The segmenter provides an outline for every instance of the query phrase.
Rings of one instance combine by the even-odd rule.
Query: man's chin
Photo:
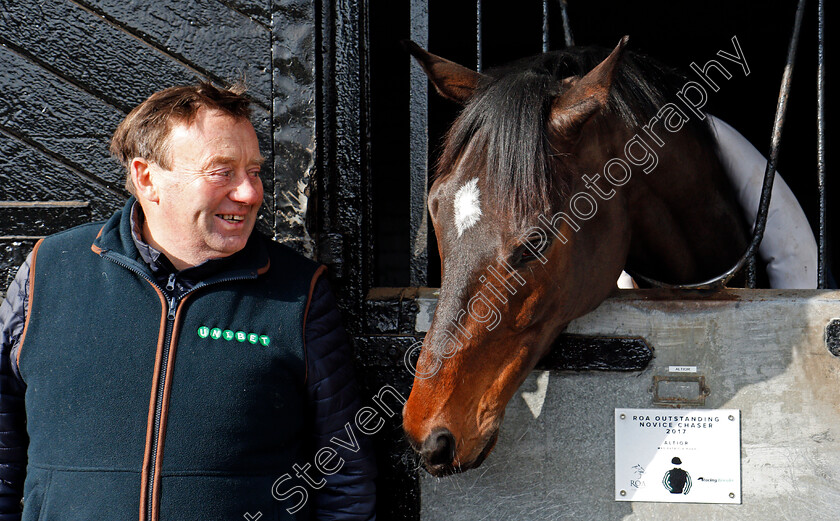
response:
[[[232,255],[244,249],[250,236],[251,232],[249,230],[248,234],[240,234],[232,235],[228,234],[215,237],[211,241],[207,241],[208,248],[214,253],[213,257],[223,258]]]

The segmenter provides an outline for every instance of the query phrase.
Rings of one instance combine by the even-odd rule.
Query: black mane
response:
[[[486,71],[486,80],[482,82],[448,132],[437,170],[439,176],[452,171],[459,155],[474,138],[478,150],[484,150],[491,192],[500,206],[519,220],[530,213],[544,211],[550,208],[551,201],[568,196],[568,184],[551,178],[548,162],[553,152],[546,136],[546,125],[552,99],[562,92],[560,80],[572,76],[583,76],[607,57],[611,50],[595,47],[579,47],[568,50],[551,52],[520,60],[503,67]],[[684,75],[644,55],[625,50],[618,67],[609,98],[606,112],[616,116],[627,126],[641,128],[681,89],[686,80]],[[712,144],[713,140],[708,126],[696,118],[690,118],[684,130],[691,132],[700,140]]]

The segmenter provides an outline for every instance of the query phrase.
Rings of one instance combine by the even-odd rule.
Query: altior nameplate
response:
[[[620,501],[636,501],[682,503],[714,503],[737,504],[741,502],[740,436],[740,411],[733,409],[615,409],[615,500]]]

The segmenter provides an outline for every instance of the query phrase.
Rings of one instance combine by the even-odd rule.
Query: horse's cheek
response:
[[[534,291],[522,301],[520,305],[511,309],[514,313],[514,317],[512,327],[513,331],[521,331],[531,326],[542,313],[541,312],[547,303],[541,293]]]

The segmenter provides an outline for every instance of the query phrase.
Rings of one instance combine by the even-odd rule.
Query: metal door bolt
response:
[[[825,329],[824,340],[827,348],[831,354],[837,357],[840,357],[840,318],[835,318],[830,320]]]

